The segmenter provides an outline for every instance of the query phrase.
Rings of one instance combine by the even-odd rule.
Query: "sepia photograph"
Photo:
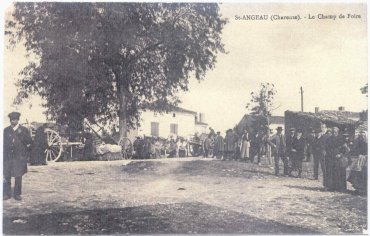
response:
[[[217,2],[45,2],[9,2],[3,4],[2,63],[2,162],[3,176],[2,235],[127,235],[183,234],[220,235],[368,235],[367,193],[368,177],[368,31],[366,2]]]

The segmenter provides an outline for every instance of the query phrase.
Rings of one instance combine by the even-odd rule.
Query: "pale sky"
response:
[[[219,55],[217,63],[214,70],[208,72],[204,81],[198,82],[193,79],[190,82],[189,92],[179,94],[182,101],[181,107],[199,112],[205,113],[206,119],[209,125],[222,132],[238,123],[244,114],[248,112],[245,107],[250,99],[250,92],[256,90],[261,82],[267,82],[274,83],[278,93],[275,99],[275,105],[282,105],[273,114],[282,116],[285,110],[300,110],[300,100],[299,87],[303,86],[305,111],[313,111],[315,106],[321,109],[336,109],[340,106],[344,106],[348,111],[360,111],[367,108],[367,99],[359,90],[367,81],[367,43],[366,4],[360,4],[260,4],[222,4],[221,9],[222,16],[230,19],[223,32],[223,42],[228,53]],[[24,49],[19,47],[12,51],[5,49],[4,58],[4,125],[9,124],[6,115],[13,110],[18,110],[23,113],[22,120],[43,121],[42,108],[39,108],[40,98],[33,98],[31,110],[29,102],[20,107],[12,107],[11,103],[14,98],[16,89],[12,82],[18,77],[18,73],[27,63],[28,59],[24,57]],[[290,20],[272,21],[262,21],[234,20],[235,15],[256,15],[299,15],[303,18],[299,21]],[[337,15],[337,20],[314,20],[304,19],[308,14],[316,16],[320,14],[331,15]],[[360,15],[361,19],[338,19],[339,14],[343,14],[347,17],[348,13]]]

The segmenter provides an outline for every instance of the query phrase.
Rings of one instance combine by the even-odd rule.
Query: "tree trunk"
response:
[[[124,86],[120,85],[122,86],[119,86],[119,135],[121,140],[123,137],[127,137],[128,128],[127,127],[127,115],[126,108],[127,102],[125,90]]]

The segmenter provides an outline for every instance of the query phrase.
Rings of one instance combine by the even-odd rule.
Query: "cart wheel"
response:
[[[208,153],[208,157],[213,157],[213,148],[211,148]]]
[[[45,152],[46,156],[46,161],[49,162],[53,162],[57,161],[60,157],[62,152],[62,145],[61,138],[57,132],[51,129],[45,129],[46,136],[47,138],[47,142],[48,146],[44,152]]]
[[[189,147],[189,152],[190,156],[195,157],[199,156],[201,152],[201,147],[196,145],[197,144],[190,144]]]
[[[121,147],[122,158],[125,159],[131,159],[132,157],[133,151],[133,147],[131,141],[126,137],[121,139],[120,138],[119,144]]]

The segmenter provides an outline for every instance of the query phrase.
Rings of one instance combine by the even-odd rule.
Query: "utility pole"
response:
[[[303,101],[303,94],[304,92],[302,86],[300,87],[301,101],[301,112],[305,111],[304,110]]]

